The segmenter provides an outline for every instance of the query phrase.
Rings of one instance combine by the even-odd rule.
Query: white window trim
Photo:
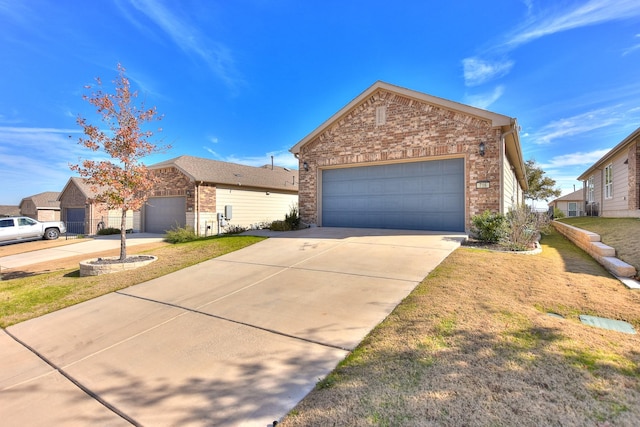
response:
[[[604,172],[604,187],[605,199],[609,199],[613,198],[613,164],[610,164],[605,167]]]
[[[588,178],[587,183],[587,202],[592,203],[595,201],[595,191],[594,184],[595,180],[593,175]]]

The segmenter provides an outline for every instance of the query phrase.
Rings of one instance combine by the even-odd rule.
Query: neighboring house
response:
[[[218,214],[225,214],[225,206],[231,217],[227,224],[245,227],[256,227],[264,223],[283,219],[293,206],[297,207],[298,197],[298,171],[271,165],[255,167],[189,156],[186,155],[148,166],[155,174],[158,179],[142,212],[143,231],[161,233],[176,227],[191,226],[201,235],[217,234],[221,225],[218,220]]]
[[[95,201],[96,194],[91,187],[87,179],[78,177],[71,177],[60,194],[59,198],[61,211],[61,220],[65,222],[68,233],[93,235],[97,232],[99,228],[106,227],[120,228],[121,224],[121,210],[108,210],[106,204]],[[127,213],[127,230],[140,231],[140,215],[131,211]]]
[[[20,216],[20,210],[19,206],[4,205],[0,205],[0,217],[5,217]]]
[[[20,215],[29,217],[41,221],[60,221],[60,203],[58,199],[60,192],[43,192],[29,197],[23,198],[19,206],[20,211]]]
[[[588,215],[591,211],[596,215],[607,217],[640,217],[640,127],[639,127],[582,174],[577,179],[582,181],[585,198],[585,210]]]
[[[585,204],[584,203],[584,191],[581,189],[553,200],[548,205],[552,210],[557,209],[563,212],[565,216],[570,217],[582,216],[586,215],[584,211]]]
[[[299,159],[300,171],[299,209],[303,223],[323,226],[461,231],[469,231],[472,216],[486,211],[505,213],[511,208],[524,203],[523,191],[528,189],[518,132],[519,127],[513,118],[377,81],[289,150]]]

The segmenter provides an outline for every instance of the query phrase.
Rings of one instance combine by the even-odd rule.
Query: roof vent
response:
[[[386,124],[386,106],[378,106],[376,109],[376,124],[377,126]]]

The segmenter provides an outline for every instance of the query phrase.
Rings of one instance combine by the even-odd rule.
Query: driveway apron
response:
[[[465,235],[391,230],[316,228],[279,234],[252,246],[148,282],[9,327],[0,337],[0,417],[6,425],[234,425],[266,426],[281,418],[327,374],[436,266],[458,246]]]

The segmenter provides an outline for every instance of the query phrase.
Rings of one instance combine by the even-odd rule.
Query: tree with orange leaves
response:
[[[159,147],[148,140],[155,132],[143,129],[145,124],[162,120],[155,107],[146,108],[142,101],[138,107],[135,102],[138,95],[137,91],[132,91],[123,65],[117,64],[118,76],[114,81],[115,93],[103,92],[101,79],[96,77],[97,89],[85,85],[85,89],[92,90],[91,95],[83,95],[83,99],[95,107],[100,118],[108,127],[104,130],[95,125],[88,123],[87,119],[79,115],[76,122],[83,128],[84,137],[79,138],[78,143],[95,152],[101,151],[110,156],[112,160],[84,160],[80,163],[70,166],[72,170],[78,172],[81,177],[87,178],[89,184],[96,195],[95,201],[105,203],[108,209],[122,210],[120,260],[124,261],[127,257],[126,252],[126,216],[128,210],[138,210],[142,208],[155,181],[154,177],[141,161],[144,157],[171,148],[167,146]]]

